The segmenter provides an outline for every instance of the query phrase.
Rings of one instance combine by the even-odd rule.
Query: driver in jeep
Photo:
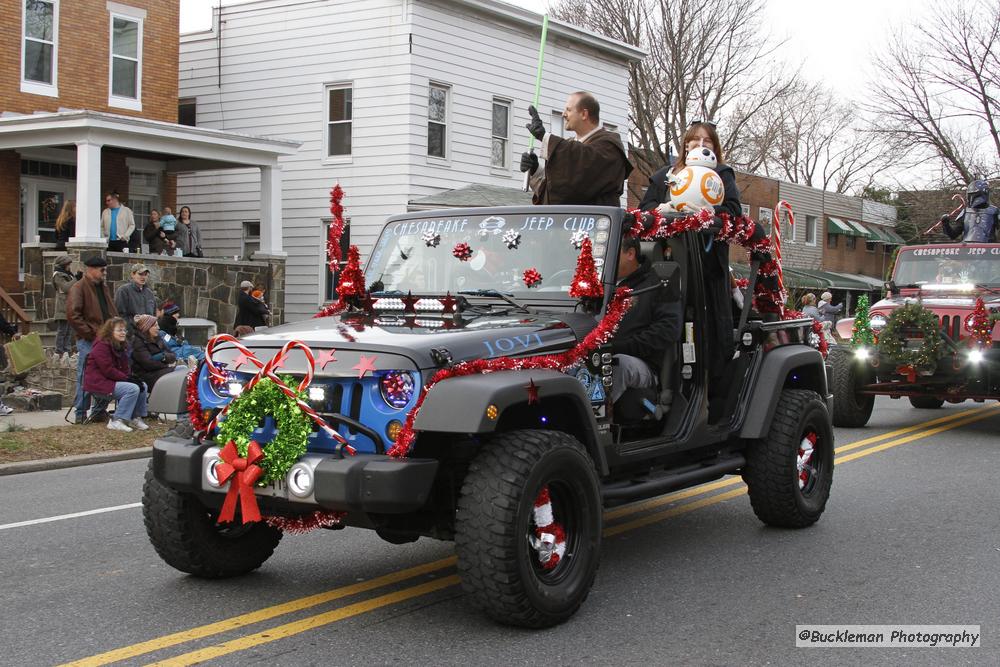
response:
[[[669,301],[664,298],[662,290],[650,290],[633,297],[633,304],[623,318],[611,343],[611,350],[617,363],[614,367],[611,397],[616,404],[628,388],[655,388],[667,348],[679,340],[682,317],[680,301]],[[618,286],[626,286],[635,291],[659,285],[660,280],[653,270],[651,260],[641,254],[640,241],[634,237],[622,240],[616,278]]]

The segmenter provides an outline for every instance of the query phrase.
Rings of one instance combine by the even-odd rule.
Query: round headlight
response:
[[[415,388],[415,381],[413,375],[406,371],[389,371],[380,378],[379,385],[382,398],[389,407],[397,409],[405,407],[413,399]]]
[[[287,474],[286,478],[289,491],[294,495],[298,497],[307,497],[313,492],[313,473],[311,469],[307,464],[299,463],[292,466]]]
[[[217,457],[213,457],[208,462],[205,469],[205,475],[207,483],[212,487],[219,488],[221,485],[218,478],[217,467],[222,461]]]

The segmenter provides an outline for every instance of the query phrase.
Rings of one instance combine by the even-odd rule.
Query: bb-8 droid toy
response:
[[[704,209],[711,210],[724,200],[725,190],[721,178],[714,169],[717,165],[717,158],[711,149],[704,147],[694,149],[687,154],[685,167],[675,174],[669,174],[666,181],[670,197],[670,201],[660,205],[658,209],[660,213],[671,213],[675,212],[694,213]]]

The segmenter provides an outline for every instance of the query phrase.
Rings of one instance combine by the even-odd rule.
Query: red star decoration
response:
[[[237,370],[240,366],[248,363],[249,359],[244,353],[240,352],[235,359],[233,363],[233,368]]]
[[[336,349],[332,349],[320,353],[316,360],[317,365],[321,368],[325,370],[325,367],[328,363],[338,361],[335,357]]]
[[[529,384],[525,387],[528,393],[528,405],[535,404],[539,402],[539,388],[534,383],[532,378],[529,379]]]
[[[361,354],[359,363],[352,367],[353,370],[358,370],[358,378],[362,379],[367,372],[377,370],[374,363],[378,356],[367,357]]]
[[[401,298],[402,303],[404,304],[404,313],[416,313],[415,305],[420,299],[413,297],[412,292],[408,292],[406,297]]]
[[[452,297],[449,291],[445,297],[439,299],[439,302],[443,305],[443,314],[451,314],[455,313],[455,306],[458,302],[456,298]]]

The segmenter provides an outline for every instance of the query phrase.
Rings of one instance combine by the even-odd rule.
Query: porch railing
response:
[[[7,322],[16,327],[21,334],[26,334],[30,332],[31,324],[31,319],[27,314],[17,303],[7,291],[0,287],[0,311]],[[0,343],[10,342],[11,336],[4,334],[0,334]]]

